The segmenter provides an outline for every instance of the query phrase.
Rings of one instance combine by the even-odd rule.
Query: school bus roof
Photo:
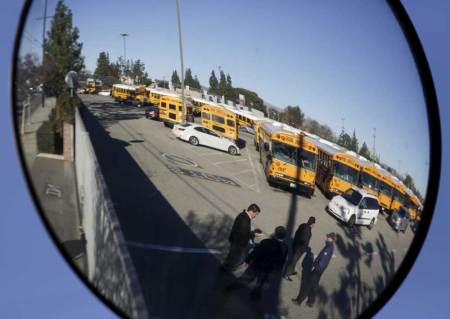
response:
[[[179,98],[181,98],[181,95],[177,93],[177,92],[162,88],[152,88],[149,90],[151,93],[155,93],[157,94],[169,96]]]
[[[113,87],[120,88],[120,89],[135,90],[135,87],[130,85],[122,84],[113,84]]]
[[[229,110],[235,113],[235,114],[243,116],[248,118],[254,121],[257,121],[262,119],[264,119],[254,114],[249,111],[239,110],[232,106],[226,104],[220,103],[218,104]]]
[[[287,133],[292,135],[292,134],[300,136],[303,132],[302,130],[298,129],[283,123],[277,122],[276,121],[272,122],[268,121],[269,122],[263,122],[260,127],[261,127],[265,130],[271,135],[275,133]],[[314,145],[316,145],[315,144],[314,140],[307,136],[303,134],[304,135],[304,139]]]
[[[191,96],[191,98],[192,100],[197,102],[211,105],[215,106],[219,106],[218,104],[212,101],[207,100],[207,99]]]

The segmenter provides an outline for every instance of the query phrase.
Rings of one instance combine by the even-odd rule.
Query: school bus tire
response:
[[[197,146],[199,145],[199,141],[198,140],[195,136],[191,136],[189,139],[189,143],[192,145]]]

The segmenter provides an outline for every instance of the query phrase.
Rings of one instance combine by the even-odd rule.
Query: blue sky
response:
[[[264,99],[277,106],[299,105],[307,115],[328,125],[337,133],[341,130],[343,118],[345,128],[350,135],[355,130],[361,144],[365,140],[371,150],[373,143],[373,127],[377,130],[376,148],[381,160],[404,174],[411,173],[423,195],[427,182],[429,148],[425,106],[419,80],[411,54],[398,24],[387,5],[378,1],[330,1],[316,2],[282,1],[275,8],[272,1],[226,1],[181,1],[185,65],[191,68],[203,84],[207,84],[211,70],[220,68],[231,74],[234,85],[254,90]],[[79,27],[87,69],[94,71],[99,51],[109,51],[112,61],[123,55],[123,43],[119,33],[130,33],[127,42],[127,57],[144,61],[150,76],[169,79],[173,69],[179,69],[179,55],[177,37],[175,1],[136,1],[131,4],[139,10],[124,10],[123,2],[98,1],[84,2],[67,0],[74,14],[74,24]],[[42,38],[41,23],[34,18],[42,15],[42,0],[36,2],[27,30],[36,39]],[[49,0],[49,15],[53,12],[57,0]],[[28,50],[31,44],[27,40],[23,47]]]
[[[21,4],[14,1],[9,4],[8,9],[0,11],[0,23],[2,30],[0,57],[0,86],[3,93],[0,97],[1,104],[5,107],[0,108],[0,133],[2,144],[2,151],[0,155],[0,197],[2,204],[2,211],[0,215],[0,283],[0,318],[111,318],[115,317],[106,307],[96,300],[71,271],[52,244],[34,209],[23,178],[15,149],[15,141],[12,134],[10,90],[10,75],[12,51],[17,22],[20,14]],[[450,105],[450,65],[448,57],[450,56],[450,2],[443,0],[407,0],[405,4],[424,46],[433,75],[440,105],[443,140],[443,162],[440,191],[430,231],[422,250],[411,272],[395,295],[379,314],[378,318],[398,318],[406,315],[410,318],[448,318],[447,304],[450,299],[450,273],[450,255],[448,251],[448,228],[450,224],[450,166],[446,164],[450,161],[450,109],[446,106]]]

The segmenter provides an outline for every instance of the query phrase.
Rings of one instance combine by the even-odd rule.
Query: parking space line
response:
[[[246,150],[251,167],[251,168],[253,172],[254,177],[256,185],[256,192],[260,193],[260,189],[258,180],[254,164],[253,163],[250,153],[248,150],[248,148],[246,148]]]
[[[203,254],[221,254],[222,252],[216,249],[198,248],[187,248],[176,246],[170,246],[154,244],[143,243],[130,241],[127,241],[127,245],[131,247],[133,247],[145,249],[162,251],[180,253]]]
[[[236,173],[233,173],[232,176],[238,175],[241,174],[248,172],[250,172],[253,170],[251,169],[247,169]],[[255,183],[251,185],[256,185],[256,183]]]
[[[221,161],[213,163],[213,164],[217,165],[219,164],[234,163],[246,161],[249,159],[241,159],[239,160],[225,161]]]

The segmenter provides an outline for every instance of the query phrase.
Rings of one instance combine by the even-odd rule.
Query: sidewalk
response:
[[[58,240],[68,255],[74,262],[77,268],[84,272],[86,263],[85,252],[85,244],[80,232],[79,225],[81,225],[77,200],[75,170],[74,163],[60,159],[51,158],[47,156],[38,154],[36,133],[39,128],[49,117],[52,110],[55,108],[56,98],[46,98],[44,109],[40,105],[40,99],[34,99],[32,102],[30,120],[26,119],[25,134],[20,136],[20,140],[26,166],[32,180],[33,186],[42,208],[44,216]]]

